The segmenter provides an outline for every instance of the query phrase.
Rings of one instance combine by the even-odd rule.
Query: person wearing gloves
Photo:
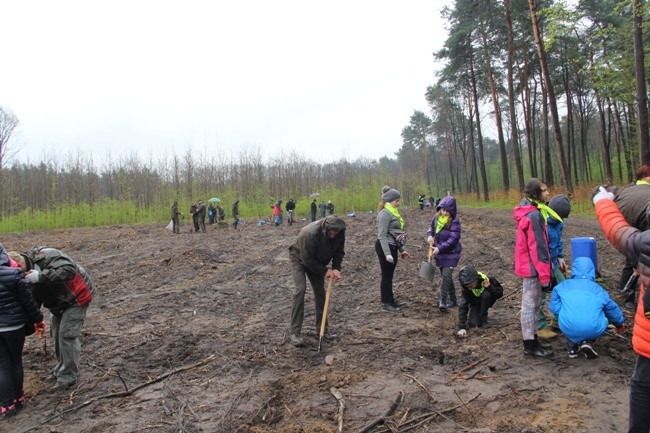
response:
[[[57,383],[49,390],[54,391],[65,390],[77,384],[81,347],[79,339],[84,322],[87,309],[92,298],[95,287],[88,273],[74,260],[59,250],[42,246],[38,246],[20,254],[13,252],[9,254],[18,264],[25,274],[25,279],[31,286],[32,293],[36,302],[49,309],[51,313],[50,330],[54,343],[54,348],[57,361],[51,377]]]
[[[298,236],[289,249],[289,258],[291,271],[295,286],[291,315],[291,330],[290,341],[292,345],[298,347],[303,345],[301,332],[304,316],[304,299],[307,285],[306,281],[308,278],[314,294],[316,330],[319,331],[323,314],[325,299],[325,278],[340,279],[342,262],[344,255],[346,222],[335,216],[328,216],[320,220],[313,222],[302,228]],[[326,329],[324,337],[329,340],[336,338],[336,334],[330,332]],[[326,268],[331,261],[331,269]]]
[[[14,415],[26,402],[23,388],[24,380],[24,374],[22,356],[26,333],[26,325],[28,321],[33,323],[38,335],[44,337],[46,325],[43,321],[43,316],[35,301],[22,273],[10,259],[4,247],[0,243],[0,415],[7,417]]]
[[[522,301],[520,318],[524,348],[524,355],[549,358],[553,356],[553,352],[547,349],[550,347],[540,342],[536,333],[538,316],[541,303],[541,296],[542,290],[549,290],[551,283],[551,263],[546,225],[546,221],[550,214],[549,208],[545,204],[549,194],[546,184],[538,178],[531,178],[526,184],[524,190],[525,197],[521,201],[519,205],[514,208],[514,218],[517,224],[514,257],[514,270],[516,275],[523,278]]]
[[[455,288],[453,280],[453,270],[459,264],[462,247],[460,242],[461,234],[461,225],[457,216],[457,207],[455,198],[452,196],[446,196],[439,204],[427,232],[427,240],[429,244],[433,246],[433,253],[436,265],[440,269],[441,279],[439,302],[439,307],[442,312],[446,312],[448,308],[455,307],[457,303]]]
[[[650,382],[650,292],[646,289],[650,283],[650,231],[641,231],[628,223],[614,201],[615,195],[601,186],[599,191],[593,198],[596,214],[605,235],[611,244],[629,260],[636,263],[636,271],[640,276],[640,291],[634,321],[632,344],[637,356],[635,367],[630,383],[629,433],[637,433],[650,431]],[[650,223],[650,205],[646,209],[646,218]]]
[[[488,328],[490,325],[488,319],[488,310],[493,306],[497,299],[503,297],[503,288],[499,281],[494,277],[490,277],[478,271],[472,266],[467,265],[460,269],[458,279],[461,286],[461,297],[458,314],[458,330],[457,335],[460,337],[467,337],[467,328],[476,327]]]
[[[562,236],[564,225],[564,219],[568,218],[571,208],[570,200],[564,195],[556,195],[549,201],[548,205],[547,230],[549,249],[552,267],[552,282],[556,284],[565,280],[564,274],[567,270],[564,258],[564,253]],[[546,301],[548,292],[542,290],[541,306],[538,314],[537,333],[538,337],[548,339],[557,337],[557,333],[550,328],[557,328],[557,316],[553,317],[549,326],[545,312]]]
[[[378,214],[376,221],[378,232],[375,248],[378,257],[381,270],[381,280],[380,285],[381,301],[383,305],[382,310],[388,312],[401,312],[400,308],[406,305],[403,303],[395,300],[393,292],[393,279],[396,266],[398,261],[398,257],[406,258],[410,257],[409,253],[405,251],[403,246],[405,238],[404,229],[404,221],[399,212],[399,208],[401,197],[399,191],[393,189],[389,189],[383,193],[381,198],[385,205]]]
[[[598,356],[591,344],[607,330],[608,323],[612,323],[620,333],[623,328],[624,318],[621,310],[602,287],[595,282],[595,269],[592,260],[587,257],[577,257],[572,266],[571,278],[562,282],[555,287],[552,293],[549,308],[551,312],[559,316],[559,327],[566,337],[569,358],[576,358],[581,355],[592,360]]]

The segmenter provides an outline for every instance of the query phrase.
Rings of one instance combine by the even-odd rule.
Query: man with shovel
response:
[[[327,319],[323,317],[325,300],[325,278],[336,280],[341,278],[341,266],[344,254],[346,223],[339,217],[331,215],[320,220],[310,223],[301,230],[296,240],[290,248],[290,266],[296,289],[293,299],[291,318],[291,333],[290,340],[291,344],[297,347],[302,346],[301,330],[304,317],[304,300],[308,278],[314,295],[316,323],[316,331],[320,329],[321,321]],[[325,330],[324,338],[329,340],[336,339],[336,335]],[[331,263],[331,270],[327,267]]]

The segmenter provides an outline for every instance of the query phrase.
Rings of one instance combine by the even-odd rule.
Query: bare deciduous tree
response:
[[[18,151],[11,145],[15,144],[11,140],[20,122],[11,110],[0,107],[0,169],[2,169],[5,162],[13,156]]]

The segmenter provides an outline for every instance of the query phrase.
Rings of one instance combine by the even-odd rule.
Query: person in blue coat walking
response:
[[[549,308],[553,313],[559,316],[559,327],[567,338],[567,345],[569,358],[576,358],[582,356],[592,359],[599,356],[591,344],[606,332],[609,323],[613,324],[619,333],[623,328],[624,317],[620,308],[600,285],[595,282],[595,268],[591,259],[587,257],[578,257],[573,261],[571,278],[557,285],[552,292]]]

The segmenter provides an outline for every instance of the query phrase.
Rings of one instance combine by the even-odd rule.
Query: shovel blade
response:
[[[435,274],[435,268],[430,262],[426,261],[427,262],[422,262],[419,275],[420,276],[426,279],[431,282],[433,281]]]
[[[317,348],[317,352],[321,352],[322,346],[322,344],[323,336],[321,336],[323,335],[319,336],[319,340]]]

